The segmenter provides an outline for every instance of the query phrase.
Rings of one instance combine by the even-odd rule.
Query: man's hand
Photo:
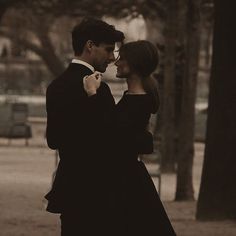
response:
[[[92,96],[92,95],[96,94],[97,89],[100,87],[102,75],[100,72],[96,72],[88,76],[85,76],[83,79],[84,88],[88,95],[88,96]]]

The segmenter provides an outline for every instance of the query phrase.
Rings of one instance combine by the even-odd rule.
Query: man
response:
[[[47,211],[61,214],[61,235],[64,236],[92,236],[97,235],[110,236],[115,234],[111,233],[112,227],[112,220],[110,216],[111,210],[109,207],[109,193],[108,189],[111,184],[109,181],[112,167],[108,156],[109,151],[105,148],[106,142],[109,138],[109,125],[105,122],[109,121],[110,110],[114,108],[115,103],[108,86],[103,81],[99,88],[90,88],[89,83],[86,83],[86,75],[90,75],[95,71],[104,72],[109,64],[115,60],[113,52],[115,47],[115,42],[122,42],[124,39],[124,34],[103,21],[90,18],[83,20],[79,25],[75,26],[72,32],[72,41],[75,57],[65,71],[48,86],[46,97],[47,117],[47,129],[46,134],[48,146],[52,149],[58,149],[60,160],[51,191],[45,197],[48,201]]]

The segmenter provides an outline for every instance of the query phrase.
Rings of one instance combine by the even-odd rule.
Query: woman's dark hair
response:
[[[141,78],[142,80],[142,84],[145,91],[154,95],[155,99],[159,101],[157,90],[157,80],[150,76],[155,70],[158,65],[159,61],[159,58],[157,48],[150,42],[146,40],[137,40],[139,41],[130,42],[122,45],[119,51],[120,56],[124,58],[127,62],[131,70],[138,74]]]
[[[115,29],[115,27],[101,20],[92,18],[84,18],[81,22],[81,23],[77,25],[73,28],[72,35],[72,42],[73,48],[75,55],[80,55],[83,51],[85,45],[88,40],[92,40],[95,44],[97,47],[101,43],[114,44],[112,43],[119,42],[123,42],[124,38],[124,34],[120,31]]]
[[[127,43],[121,46],[120,51],[119,49],[120,54],[128,63],[131,69],[141,76],[142,77],[146,77],[150,76],[152,72],[156,69],[159,60],[157,48],[150,42],[146,40],[138,40],[140,41],[135,41]]]

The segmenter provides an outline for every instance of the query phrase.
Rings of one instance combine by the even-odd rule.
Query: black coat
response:
[[[48,146],[52,149],[58,149],[60,160],[51,191],[45,196],[48,201],[48,205],[47,210],[54,213],[73,212],[79,211],[81,215],[99,211],[99,207],[105,205],[107,195],[105,191],[109,187],[110,183],[108,177],[111,170],[108,166],[109,148],[104,148],[110,132],[109,115],[114,108],[115,104],[114,99],[107,85],[103,81],[95,96],[88,97],[83,87],[83,77],[92,73],[88,68],[82,65],[72,63],[65,72],[48,86],[46,96],[47,120],[47,126],[46,135]]]
[[[144,169],[132,164],[134,161],[127,158],[137,157],[138,153],[148,153],[152,152],[152,138],[148,133],[146,136],[146,127],[151,112],[141,114],[146,117],[140,123],[136,123],[142,116],[136,118],[131,107],[131,118],[128,110],[122,110],[127,106],[120,106],[116,109],[114,99],[107,84],[102,82],[95,96],[88,97],[83,87],[83,76],[93,73],[87,67],[77,64],[70,64],[67,70],[50,84],[47,90],[46,98],[47,114],[47,130],[46,134],[48,145],[51,149],[58,149],[60,159],[55,178],[50,192],[45,196],[48,201],[47,211],[54,213],[70,214],[74,220],[78,219],[78,227],[84,225],[88,225],[90,231],[101,232],[105,235],[114,235],[115,230],[119,236],[127,234],[127,222],[131,222],[135,223],[128,211],[126,210],[130,203],[129,198],[140,192],[132,191],[132,187],[139,186],[139,182],[140,178],[144,177],[143,181],[147,184],[147,190],[152,192],[150,196],[155,196],[155,190],[149,188],[151,180],[141,173]],[[129,175],[129,170],[138,170],[134,176]],[[158,207],[163,210],[162,206],[158,202]],[[119,113],[119,107],[124,107],[122,108]],[[133,107],[136,111],[138,107]],[[137,198],[134,203],[136,203],[139,198]],[[134,122],[137,126],[132,125]],[[132,204],[133,207],[138,205]],[[143,211],[141,208],[141,215]]]

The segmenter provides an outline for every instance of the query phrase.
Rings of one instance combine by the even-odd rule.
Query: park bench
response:
[[[0,109],[0,137],[4,137],[9,139],[9,145],[11,143],[11,139],[25,138],[25,144],[28,145],[28,139],[32,137],[31,127],[28,123],[28,104],[24,103],[21,103],[16,102],[12,103],[7,103],[1,104]]]

